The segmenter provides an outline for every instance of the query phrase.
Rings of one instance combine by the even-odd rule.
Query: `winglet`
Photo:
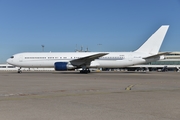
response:
[[[160,48],[165,36],[167,31],[169,27],[169,25],[163,25],[152,35],[151,36],[140,48],[135,51],[135,52],[139,52],[146,53],[153,55],[158,54]]]

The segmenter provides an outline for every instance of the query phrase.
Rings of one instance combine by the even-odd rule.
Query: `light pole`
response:
[[[41,44],[42,48],[43,53],[44,51],[44,47],[46,46],[42,45]]]

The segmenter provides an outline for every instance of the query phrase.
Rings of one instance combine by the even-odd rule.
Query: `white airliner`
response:
[[[21,73],[21,67],[32,68],[53,68],[57,71],[60,71],[83,68],[80,72],[81,73],[88,73],[90,72],[89,68],[118,68],[136,65],[150,62],[155,61],[160,59],[164,59],[163,55],[168,54],[167,52],[159,54],[158,53],[165,36],[167,31],[169,27],[169,25],[162,25],[142,46],[138,49],[132,52],[39,52],[19,53],[14,55],[7,60],[7,63],[19,67],[18,73]]]

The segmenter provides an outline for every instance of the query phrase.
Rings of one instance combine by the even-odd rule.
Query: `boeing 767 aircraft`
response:
[[[19,73],[21,73],[21,67],[30,68],[53,68],[57,71],[61,71],[68,70],[83,68],[80,72],[81,73],[88,73],[90,72],[89,68],[117,68],[130,66],[154,61],[162,59],[164,59],[163,55],[168,54],[167,52],[159,54],[158,53],[165,36],[167,31],[169,27],[169,25],[162,25],[140,48],[132,52],[35,52],[19,53],[14,55],[7,60],[7,63],[19,67],[18,72]]]

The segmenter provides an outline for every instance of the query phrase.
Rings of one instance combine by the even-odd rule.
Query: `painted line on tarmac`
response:
[[[130,85],[124,89],[128,91],[133,89],[131,88],[135,86],[136,85],[134,85]]]
[[[17,101],[28,100],[32,99],[36,100],[41,99],[50,99],[54,98],[67,97],[71,97],[76,96],[76,97],[91,95],[104,95],[108,94],[125,93],[140,92],[168,92],[166,91],[171,92],[177,91],[178,93],[180,90],[180,88],[177,89],[167,90],[167,89],[151,90],[141,90],[135,91],[137,90],[130,92],[120,91],[112,92],[114,91],[109,92],[111,91],[99,92],[101,91],[97,92],[79,93],[62,93],[64,94],[60,93],[46,94],[27,94],[29,95],[25,94],[27,95],[22,94],[18,96],[7,96],[5,97],[6,96],[2,97],[1,95],[0,100],[0,102],[5,101]],[[131,90],[134,85],[129,85],[131,86],[128,86],[129,91],[131,87]]]
[[[12,96],[1,98],[0,97],[0,101],[12,101],[16,100],[14,101],[18,100],[22,100],[35,99],[46,99],[50,98],[63,97],[77,96],[92,95],[101,95],[106,94],[110,94],[113,92],[99,92],[93,93],[95,92],[90,92],[88,93],[73,93],[59,94],[60,93],[54,94],[36,95],[21,96]]]

